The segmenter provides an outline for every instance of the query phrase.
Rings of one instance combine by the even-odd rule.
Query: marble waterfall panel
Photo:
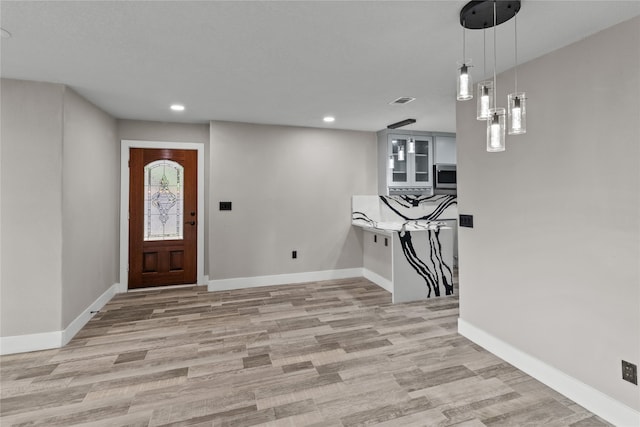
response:
[[[417,286],[405,286],[400,283],[393,288],[397,294],[393,296],[395,302],[417,300],[415,299],[438,297],[448,295],[453,295],[453,256],[452,235],[450,227],[440,227],[419,232],[399,231],[394,234],[394,239],[398,244],[394,244],[394,253],[401,251],[403,256],[394,256],[395,263],[404,261],[411,268],[403,268],[398,264],[397,272],[406,272],[405,277],[399,276],[393,279],[398,279],[407,284],[417,279],[419,283]]]
[[[457,220],[457,196],[449,195],[421,196],[402,195],[393,196],[354,196],[352,200],[352,225],[394,232],[393,243],[393,263],[394,301],[407,301],[453,294],[453,234],[451,228],[446,226],[445,220]],[[422,287],[409,285],[417,281],[423,283]]]

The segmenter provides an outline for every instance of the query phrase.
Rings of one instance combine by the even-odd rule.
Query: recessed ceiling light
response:
[[[2,38],[10,38],[12,36],[11,33],[3,28],[0,28],[1,39]]]
[[[323,119],[324,122],[331,123],[335,121],[335,117],[331,116],[325,116]]]
[[[170,107],[171,110],[176,111],[184,111],[185,109],[184,105],[178,104],[172,104]]]

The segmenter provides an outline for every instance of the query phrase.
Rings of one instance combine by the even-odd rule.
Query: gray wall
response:
[[[211,153],[209,261],[211,279],[221,279],[363,267],[362,234],[352,227],[350,217],[351,196],[355,194],[376,194],[376,138],[375,133],[222,122],[211,122]],[[218,211],[218,201],[232,201],[233,211]],[[291,259],[291,250],[298,250],[298,259]]]
[[[393,233],[385,234],[377,233],[369,231],[363,231],[363,267],[379,275],[383,278],[392,281],[393,279],[393,259],[392,244],[384,246],[384,239],[388,239],[390,243],[393,239]],[[376,241],[373,240],[375,236]]]
[[[56,331],[61,330],[62,204],[62,119],[63,113],[62,102],[64,90],[63,85],[1,79],[1,198],[1,276],[0,293],[1,323],[0,332],[2,336],[9,336]]]
[[[116,135],[116,121],[67,87],[64,94],[64,108],[62,194],[62,327],[64,328],[111,286],[118,281],[119,246],[119,145]]]
[[[155,141],[170,142],[183,142],[204,143],[205,169],[204,174],[205,180],[205,201],[204,199],[205,212],[199,215],[200,218],[208,218],[209,195],[208,193],[209,171],[209,124],[193,124],[127,120],[117,120],[117,125],[118,141],[125,140]],[[204,274],[207,276],[209,271],[207,242],[205,240],[204,258]],[[209,236],[209,221],[206,221],[204,228],[205,239]]]
[[[492,154],[485,152],[485,123],[475,120],[475,102],[459,102],[457,112],[459,213],[474,214],[474,229],[461,228],[459,232],[460,317],[474,326],[622,402],[639,411],[638,387],[621,380],[621,359],[640,364],[640,167],[640,100],[640,18],[635,18],[520,66],[518,70],[519,87],[528,93],[528,131],[526,135],[507,138],[507,152]],[[498,79],[499,98],[505,105],[507,90],[513,90],[513,77],[511,71]]]
[[[118,212],[118,149],[114,120],[63,85],[6,79],[2,79],[2,231],[1,336],[10,336],[59,331],[64,329],[117,280]]]

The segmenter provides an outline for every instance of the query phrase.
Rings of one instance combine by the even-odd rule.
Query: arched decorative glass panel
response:
[[[183,240],[184,183],[184,168],[179,163],[169,160],[156,160],[144,166],[144,198],[144,216],[144,241],[168,240]]]

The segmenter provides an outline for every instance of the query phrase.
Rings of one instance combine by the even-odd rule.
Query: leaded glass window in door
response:
[[[179,163],[169,160],[156,160],[144,166],[144,241],[169,240],[183,240],[184,182],[184,169]]]

